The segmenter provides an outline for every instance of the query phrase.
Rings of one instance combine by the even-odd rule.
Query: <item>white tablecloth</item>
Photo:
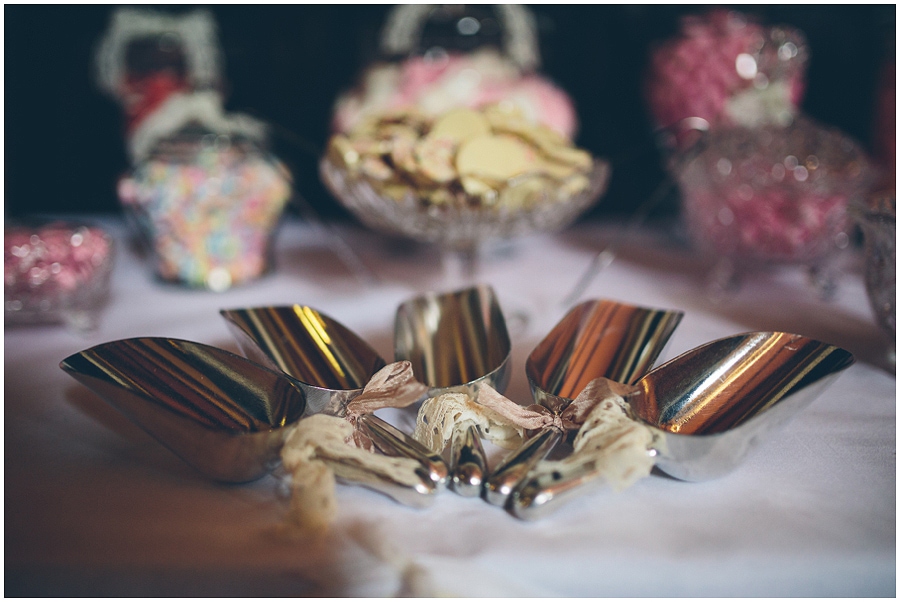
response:
[[[443,270],[440,253],[429,247],[398,244],[349,225],[337,229],[378,280],[369,283],[342,261],[326,228],[291,222],[279,232],[274,272],[255,283],[220,294],[161,284],[125,241],[122,225],[112,220],[107,225],[120,239],[111,300],[96,331],[84,335],[56,326],[5,328],[5,595],[219,595],[692,596],[894,596],[896,592],[896,382],[893,368],[885,360],[890,344],[875,325],[863,287],[858,255],[849,254],[835,299],[821,302],[799,270],[790,269],[748,278],[734,295],[713,302],[703,284],[711,264],[650,230],[626,238],[615,261],[595,278],[581,299],[604,297],[652,307],[680,309],[686,313],[666,352],[666,359],[712,339],[750,330],[787,330],[843,346],[858,360],[800,416],[768,441],[730,476],[694,485],[654,474],[620,494],[599,486],[539,521],[525,523],[482,501],[444,491],[429,510],[412,510],[367,489],[338,486],[339,515],[329,539],[320,543],[286,538],[279,529],[287,504],[272,476],[242,487],[210,483],[57,367],[61,358],[104,341],[137,336],[166,336],[197,341],[237,351],[218,309],[294,303],[309,304],[352,328],[390,360],[395,307],[419,292],[448,290],[460,281]],[[618,225],[586,223],[559,235],[535,235],[489,252],[480,263],[476,279],[494,286],[513,337],[512,378],[506,395],[521,403],[531,403],[523,368],[526,356],[568,309],[562,302],[594,254],[622,230]],[[409,415],[394,416],[408,428]]]

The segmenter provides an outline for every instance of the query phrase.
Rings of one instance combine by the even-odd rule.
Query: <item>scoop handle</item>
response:
[[[446,485],[449,477],[449,469],[441,456],[433,453],[413,438],[375,415],[367,414],[359,417],[359,423],[378,449],[384,454],[389,456],[410,458],[418,461],[436,487],[440,488]]]
[[[540,460],[544,459],[563,437],[563,432],[557,427],[549,426],[544,428],[504,459],[495,469],[485,483],[483,490],[484,499],[489,503],[499,506],[505,506],[513,492],[519,484]]]
[[[362,467],[351,461],[325,459],[326,464],[332,469],[338,481],[346,484],[365,487],[383,494],[402,504],[415,508],[425,508],[432,505],[439,489],[425,469],[420,467],[415,470],[417,481],[410,483],[400,481],[383,472]]]
[[[591,461],[569,465],[561,465],[553,469],[527,475],[510,495],[509,511],[518,518],[526,520],[538,519],[553,511],[564,502],[591,489],[590,484],[599,484],[605,481],[600,478],[604,472]]]
[[[452,433],[451,444],[450,467],[451,475],[450,486],[456,493],[465,497],[477,497],[481,492],[487,473],[487,460],[476,425],[469,420],[461,424],[456,425]]]

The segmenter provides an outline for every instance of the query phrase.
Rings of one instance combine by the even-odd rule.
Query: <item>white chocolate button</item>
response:
[[[460,142],[491,133],[491,127],[485,116],[478,112],[467,108],[459,108],[448,111],[438,118],[429,132],[428,137],[433,138],[446,137]]]
[[[526,172],[535,165],[536,159],[533,149],[515,137],[487,135],[471,139],[462,144],[456,158],[456,167],[460,175],[466,175],[493,181],[503,181]]]

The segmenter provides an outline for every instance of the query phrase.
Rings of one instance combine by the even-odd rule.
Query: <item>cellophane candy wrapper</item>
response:
[[[872,174],[864,153],[852,140],[835,130],[825,128],[806,118],[798,118],[787,128],[773,125],[754,128],[728,127],[709,132],[701,143],[702,149],[675,174],[682,192],[682,212],[691,237],[698,247],[739,263],[800,263],[814,265],[848,242],[848,204],[868,191]]]
[[[256,279],[267,271],[270,261],[270,245],[278,222],[291,192],[290,174],[282,164],[251,141],[213,134],[194,133],[177,135],[163,141],[152,154],[138,164],[119,184],[119,197],[127,213],[134,219],[152,249],[157,273],[163,280],[218,291]]]
[[[112,238],[102,229],[96,226],[59,221],[40,224],[19,224],[7,225],[4,230],[5,324],[64,323],[76,330],[89,330],[95,327],[101,310],[109,295],[114,252]]]
[[[751,127],[772,123],[786,125],[796,113],[805,91],[805,74],[808,56],[805,38],[800,31],[786,26],[764,27],[742,13],[725,9],[715,9],[703,15],[692,15],[683,19],[677,36],[664,42],[652,51],[645,81],[645,94],[649,109],[657,127],[670,131],[677,137],[670,142],[678,147],[682,127],[692,118],[701,118],[712,129],[721,126],[737,125]]]

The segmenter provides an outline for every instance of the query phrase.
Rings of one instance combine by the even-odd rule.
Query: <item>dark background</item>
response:
[[[118,104],[98,92],[93,79],[94,46],[107,27],[112,6],[6,6],[5,13],[5,217],[44,212],[118,212],[114,181],[128,166],[124,145],[122,119]],[[320,185],[316,170],[317,155],[326,142],[333,98],[354,83],[361,68],[376,57],[377,41],[388,5],[302,5],[298,6],[214,6],[228,87],[227,110],[251,113],[275,126],[274,151],[293,169],[299,193],[323,215],[339,219],[348,216]],[[704,9],[694,6],[533,5],[538,21],[544,74],[556,81],[575,101],[581,124],[576,144],[612,161],[613,177],[607,197],[587,217],[628,213],[647,198],[663,178],[659,155],[640,94],[641,75],[650,47],[674,33],[680,16]],[[894,59],[895,5],[772,5],[734,8],[758,16],[764,24],[789,24],[804,31],[811,51],[804,111],[817,120],[842,129],[870,149],[878,74],[886,58]],[[192,7],[170,5],[159,10],[186,12]],[[658,211],[674,210],[674,200],[669,198]]]

